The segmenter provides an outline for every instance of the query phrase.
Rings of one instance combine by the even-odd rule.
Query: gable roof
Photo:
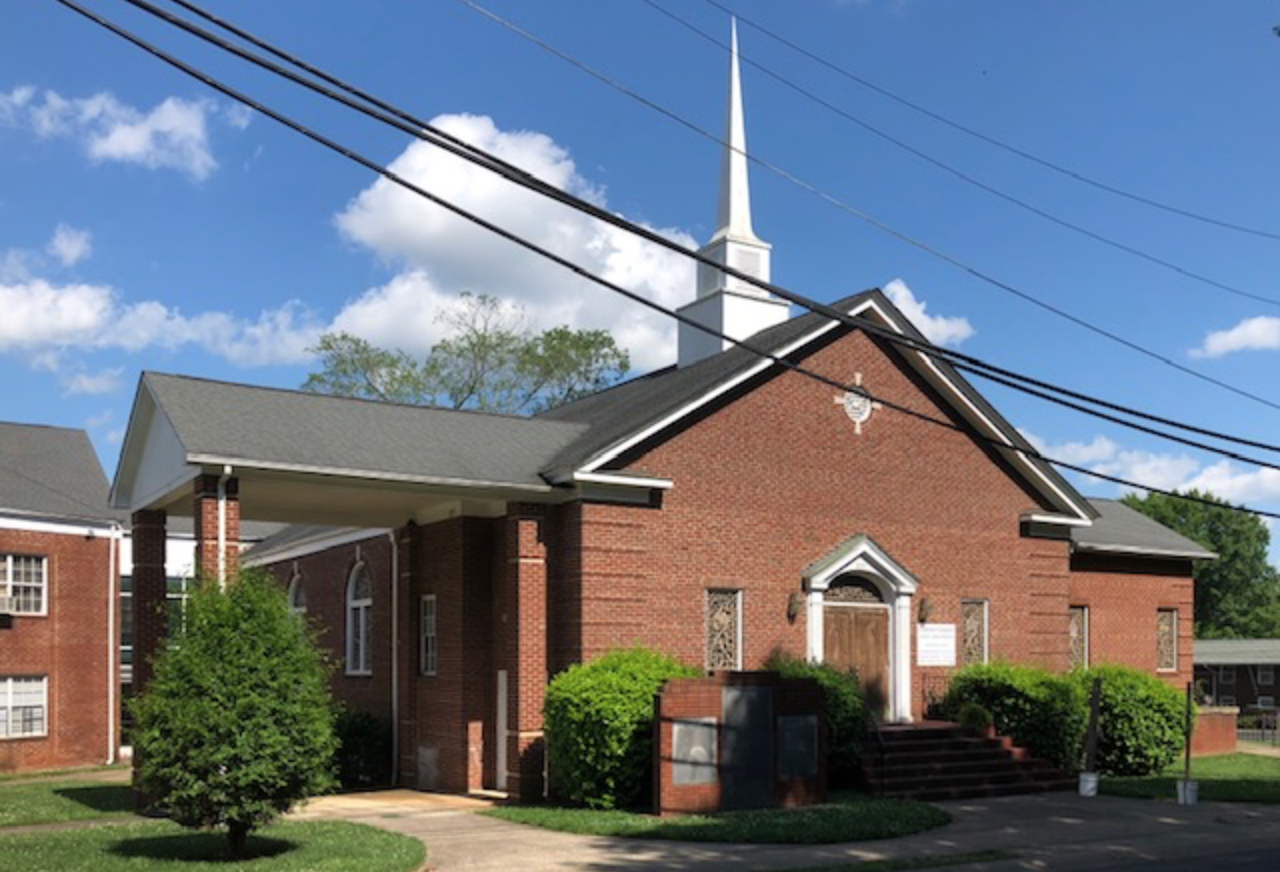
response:
[[[120,519],[120,515],[109,510],[107,498],[108,484],[96,454],[84,430],[14,423],[0,423],[0,513],[34,516],[46,519],[88,521],[107,523]]]
[[[660,434],[776,363],[740,346],[736,346],[684,368],[669,367],[542,414],[537,420],[572,422],[586,426],[581,435],[563,448],[545,472],[551,481],[567,480],[575,470],[595,471],[606,467],[623,452]],[[1026,453],[1035,450],[1001,414],[949,363],[911,350],[897,350],[898,356],[937,388],[944,401],[981,434],[1010,449],[998,449],[1022,478],[1063,516],[1087,525],[1097,512],[1052,466]],[[749,339],[752,347],[782,357],[795,353],[834,330],[856,330],[812,312],[760,332]],[[831,303],[833,309],[872,320],[906,337],[923,342],[928,341],[881,291],[874,289]]]
[[[1197,665],[1246,665],[1265,664],[1280,665],[1280,639],[1224,639],[1206,640],[1196,639],[1193,648],[1193,662]]]
[[[580,434],[584,425],[357,399],[146,372],[141,378],[112,494],[113,505],[138,507],[183,481],[189,481],[202,467],[217,468],[224,466],[392,482],[541,491],[551,489],[538,473],[562,447]],[[144,443],[168,456],[164,469],[148,471],[141,468]]]
[[[1118,500],[1097,498],[1090,498],[1089,502],[1100,513],[1091,526],[1071,529],[1071,537],[1075,550],[1082,551],[1205,560],[1216,559],[1217,555],[1190,539],[1161,524]]]

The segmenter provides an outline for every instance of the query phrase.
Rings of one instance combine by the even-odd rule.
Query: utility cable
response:
[[[1217,218],[1128,191],[1093,178],[1030,152],[1007,143],[901,96],[782,36],[765,26],[716,0],[702,0],[708,5],[733,16],[756,31],[842,77],[933,120],[983,142],[1073,180],[1118,197],[1185,218],[1232,231],[1280,242],[1280,233],[1252,227]]]
[[[1188,279],[1239,297],[1280,308],[1280,300],[1247,290],[1190,270],[1173,262],[1107,236],[1059,216],[1028,201],[1008,193],[924,151],[843,109],[764,65],[740,53],[741,60],[788,88],[859,127],[936,168],[1016,207],[1101,244],[1151,263]],[[731,48],[711,34],[652,0],[638,0],[652,9],[726,52]]]
[[[1275,410],[1280,410],[1279,403],[1201,372],[1065,310],[995,277],[964,261],[889,225],[826,191],[806,181],[780,166],[739,149],[733,149],[749,161],[885,233],[983,282],[1006,292],[1092,333],[1190,376]],[[589,75],[602,83],[699,135],[726,148],[732,148],[717,135],[640,94],[472,0],[456,0],[515,34]]]
[[[1218,439],[1279,452],[1280,446],[1241,438],[1138,411],[1051,384],[994,365],[974,357],[889,330],[863,318],[853,316],[715,262],[660,235],[546,183],[528,173],[369,94],[346,83],[185,0],[171,0],[178,5],[285,61],[396,117],[390,119],[219,38],[143,0],[125,1],[187,32],[304,87],[503,176],[509,180],[682,255],[727,272],[823,316],[866,331],[892,342],[956,365],[960,362],[992,371],[1008,379],[1024,381],[1044,390],[1059,392],[1085,402],[1091,402],[1122,413]],[[1113,416],[1103,416],[1106,420],[1117,421]]]
[[[711,329],[692,319],[593,273],[588,269],[413,183],[381,164],[309,128],[155,46],[133,33],[72,0],[53,0],[131,43],[156,58],[229,98],[257,112],[467,221],[564,268],[574,274],[650,309],[743,349],[749,353],[828,386],[862,395],[884,407],[967,436],[995,448],[1127,487],[1227,508],[1232,510],[1280,520],[1280,514],[1227,504],[1156,488],[1047,457],[1032,447],[1025,447],[980,434],[974,429],[918,411],[875,395],[860,386],[847,384],[807,369],[783,356]]]

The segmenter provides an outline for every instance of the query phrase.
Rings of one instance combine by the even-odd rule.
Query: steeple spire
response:
[[[743,103],[735,18],[732,22],[728,96],[726,107],[725,145],[721,160],[720,186],[717,203],[717,230],[699,253],[709,260],[765,282],[770,280],[770,246],[755,235],[752,225]],[[787,319],[790,306],[755,285],[706,264],[699,264],[697,272],[697,295],[695,300],[678,311],[712,330],[740,341]],[[678,328],[679,366],[685,366],[731,347],[731,342],[708,334],[682,322]]]
[[[746,143],[736,23],[736,17],[731,22],[731,50],[729,80],[729,91],[726,104],[725,145],[722,155],[720,186],[717,215],[718,227],[713,239],[724,237],[759,242],[752,228]]]

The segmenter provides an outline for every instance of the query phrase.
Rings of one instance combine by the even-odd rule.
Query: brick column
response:
[[[133,562],[132,587],[132,605],[134,620],[133,692],[137,696],[144,692],[153,674],[152,660],[164,647],[167,630],[166,595],[166,513],[161,510],[144,510],[133,513],[131,534]],[[150,804],[144,795],[135,790],[134,800],[137,810],[145,810]],[[135,774],[141,762],[141,750],[135,748],[133,762]]]
[[[219,483],[221,476],[214,474],[205,474],[197,477],[194,483],[194,530],[196,538],[195,570],[198,578],[218,578],[219,504]],[[224,483],[225,520],[224,537],[227,580],[233,580],[238,572],[240,529],[240,518],[237,477],[228,477]]]
[[[417,594],[421,583],[418,579],[422,537],[421,528],[412,520],[396,531],[396,543],[399,577],[393,581],[399,586],[399,649],[391,654],[399,662],[399,723],[393,726],[398,732],[398,759],[394,762],[393,784],[413,786],[417,777],[417,748],[419,740],[418,699],[416,680],[419,668],[417,652],[418,643],[419,603]]]
[[[544,513],[540,506],[512,506],[505,522],[506,563],[495,605],[498,610],[495,665],[508,673],[507,695],[508,733],[506,738],[509,793],[525,800],[539,800],[543,793],[543,770],[544,750],[542,710],[544,690],[548,679],[546,625],[546,544],[543,537]]]

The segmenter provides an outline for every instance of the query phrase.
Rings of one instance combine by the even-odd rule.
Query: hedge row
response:
[[[1155,677],[1126,667],[1104,666],[1058,675],[1033,667],[998,663],[968,667],[955,674],[937,714],[954,721],[966,704],[978,704],[989,712],[998,731],[1035,754],[1073,771],[1083,766],[1084,743],[1089,714],[1089,695],[1094,679],[1101,679],[1097,771],[1113,775],[1146,775],[1170,766],[1183,747],[1184,701],[1180,693]]]

